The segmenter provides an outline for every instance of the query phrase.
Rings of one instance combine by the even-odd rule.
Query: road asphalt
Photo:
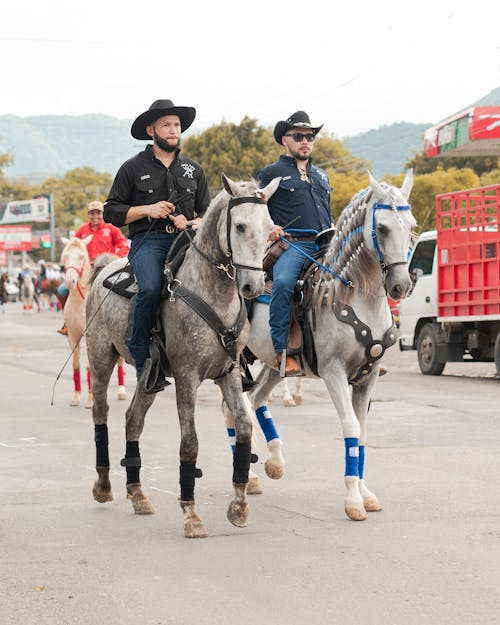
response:
[[[204,382],[198,395],[197,422],[203,478],[196,483],[197,508],[210,534],[206,539],[185,540],[178,498],[178,431],[174,385],[160,394],[149,412],[141,441],[142,483],[157,512],[150,516],[136,516],[125,496],[125,474],[119,463],[124,451],[124,415],[128,402],[117,400],[115,383],[110,387],[110,448],[114,501],[99,505],[90,494],[95,475],[92,412],[84,407],[68,407],[73,390],[70,362],[54,384],[69,352],[65,339],[56,333],[62,316],[50,310],[23,316],[20,304],[10,303],[0,315],[0,625],[362,625],[497,625],[500,621],[500,499],[496,482],[500,467],[500,386],[493,363],[448,365],[441,377],[420,375],[415,354],[391,349],[383,361],[389,372],[379,381],[370,413],[366,468],[367,485],[378,495],[384,509],[362,522],[348,521],[343,510],[343,443],[338,419],[321,380],[304,381],[304,404],[291,409],[280,405],[278,392],[270,406],[283,440],[286,468],[283,479],[273,481],[264,476],[265,444],[259,433],[257,470],[264,492],[250,498],[249,527],[240,530],[226,521],[226,510],[232,495],[230,450],[219,405],[219,391],[211,381]],[[127,389],[132,396],[135,370],[127,365]]]

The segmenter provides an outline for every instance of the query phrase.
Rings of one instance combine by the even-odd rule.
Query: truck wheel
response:
[[[421,372],[425,375],[440,375],[444,369],[445,363],[439,362],[437,354],[438,335],[438,331],[435,325],[430,323],[424,325],[418,336],[417,347],[418,361]]]
[[[496,336],[494,355],[496,369],[498,377],[500,377],[500,332]]]

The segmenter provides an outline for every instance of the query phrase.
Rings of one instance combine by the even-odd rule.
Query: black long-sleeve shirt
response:
[[[128,160],[118,170],[108,197],[104,205],[104,220],[118,227],[124,226],[129,207],[153,204],[161,200],[170,201],[175,204],[177,213],[182,214],[189,220],[204,215],[210,201],[207,181],[201,165],[177,152],[176,158],[168,168],[155,156],[152,145],[148,145],[145,150]],[[136,234],[147,230],[158,231],[178,232],[169,219],[156,219],[151,223],[146,217],[128,224],[130,239]]]

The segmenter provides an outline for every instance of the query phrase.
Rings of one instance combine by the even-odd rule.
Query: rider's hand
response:
[[[285,232],[281,226],[277,225],[275,225],[271,231],[269,237],[268,236],[268,241],[273,242],[279,240],[280,236],[287,236],[288,233],[285,233]]]
[[[148,215],[148,219],[165,219],[169,215],[174,212],[175,206],[171,203],[163,200],[147,206],[149,210]]]
[[[188,222],[187,218],[182,214],[174,215],[169,214],[168,216],[178,230],[184,230],[187,228]]]

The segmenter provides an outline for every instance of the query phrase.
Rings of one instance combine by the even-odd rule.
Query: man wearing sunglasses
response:
[[[303,111],[297,111],[286,120],[278,122],[274,129],[274,137],[277,143],[286,147],[286,153],[275,162],[259,171],[256,176],[262,187],[266,185],[275,177],[281,177],[280,186],[269,200],[268,205],[270,214],[275,224],[269,240],[277,240],[280,235],[289,237],[295,245],[310,255],[315,249],[315,236],[320,232],[332,227],[333,223],[330,208],[330,195],[331,189],[326,172],[312,164],[311,155],[317,133],[321,130],[322,126],[312,126],[309,116]],[[276,356],[277,366],[281,366],[281,360],[285,357],[285,376],[300,375],[300,367],[294,358],[286,355],[286,346],[291,313],[291,302],[296,282],[306,258],[303,254],[290,246],[278,258],[273,268],[273,288],[270,305],[270,319],[271,335]],[[284,232],[283,227],[293,221],[293,227]]]

